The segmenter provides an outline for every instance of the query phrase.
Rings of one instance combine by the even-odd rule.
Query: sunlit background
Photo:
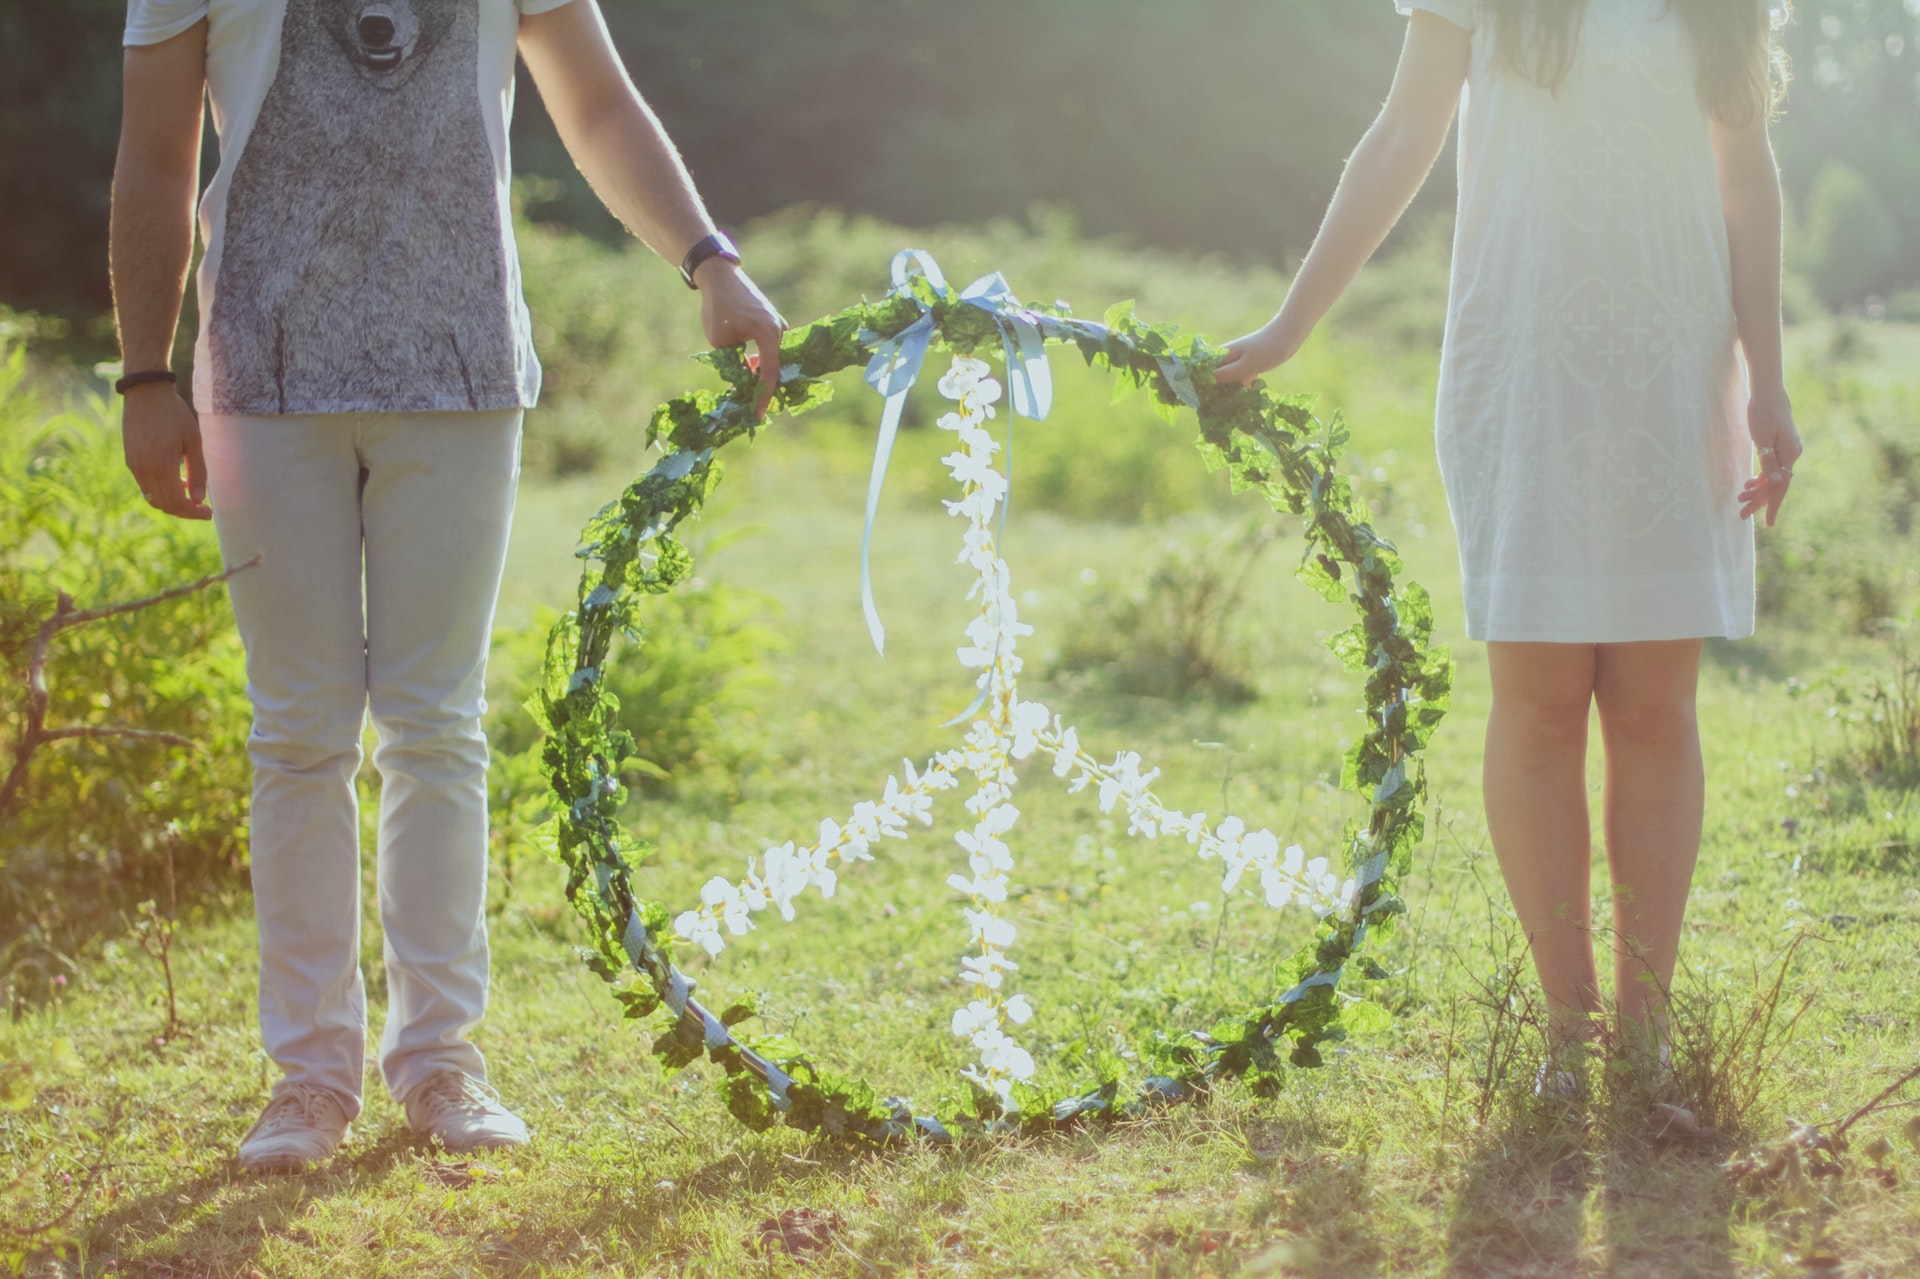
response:
[[[913,226],[1027,215],[1037,203],[1068,211],[1088,234],[1120,234],[1138,243],[1284,265],[1304,251],[1344,157],[1385,92],[1404,25],[1388,0],[604,0],[603,10],[638,82],[679,141],[718,217],[732,226],[799,203],[830,206]],[[1778,140],[1796,226],[1796,263],[1830,304],[1920,289],[1920,0],[1803,0],[1787,37],[1798,79]],[[60,316],[86,334],[108,302],[104,257],[107,186],[118,122],[118,46],[124,0],[7,0],[0,20],[0,304]],[[559,180],[532,191],[530,216],[606,237],[616,229],[571,170],[529,88],[514,130],[519,172]],[[1423,195],[1414,220],[1448,209],[1452,185],[1443,171]],[[1897,303],[1920,315],[1920,297]]]
[[[1791,1118],[1830,1126],[1914,1065],[1920,895],[1920,0],[1805,1],[1786,36],[1798,77],[1777,135],[1788,199],[1788,386],[1809,445],[1780,527],[1760,536],[1758,636],[1708,645],[1699,704],[1711,790],[1674,1025],[1690,1098],[1717,1131],[1691,1152],[1656,1146],[1626,1091],[1570,1136],[1532,1096],[1542,1028],[1479,803],[1480,743],[1490,698],[1483,647],[1464,640],[1455,545],[1431,440],[1454,189],[1445,158],[1398,233],[1275,382],[1352,426],[1344,474],[1432,595],[1437,637],[1458,659],[1452,711],[1425,757],[1431,804],[1397,933],[1367,948],[1388,975],[1341,985],[1393,1014],[1269,1100],[1235,1088],[1159,1122],[1092,1135],[870,1158],[732,1121],[705,1066],[668,1076],[572,947],[586,939],[535,832],[547,815],[540,742],[527,715],[549,624],[576,600],[578,530],[645,466],[652,406],[704,384],[696,303],[668,264],[630,246],[574,173],[526,83],[516,122],[518,236],[546,389],[527,421],[522,482],[488,676],[495,1005],[479,1034],[494,1080],[537,1132],[531,1151],[468,1165],[413,1142],[396,1107],[377,1094],[329,1170],[267,1184],[236,1177],[231,1152],[272,1084],[255,1029],[255,943],[247,874],[248,712],[240,641],[218,590],[64,633],[46,663],[51,725],[133,724],[195,741],[63,741],[38,750],[0,839],[0,1274],[282,1276],[893,1274],[1881,1276],[1920,1274],[1920,1137],[1911,1102],[1860,1124],[1841,1174],[1730,1183],[1720,1161],[1782,1140]],[[1227,339],[1270,315],[1390,77],[1405,23],[1384,0],[601,0],[626,58],[760,282],[796,324],[881,294],[896,249],[926,247],[959,283],[998,269],[1022,295],[1092,315],[1134,298],[1140,317]],[[970,616],[932,385],[909,403],[876,536],[874,575],[889,651],[873,654],[859,610],[859,543],[879,399],[850,371],[828,406],[728,446],[726,479],[689,535],[696,578],[644,611],[645,647],[618,647],[607,678],[636,744],[621,821],[659,846],[640,883],[678,911],[704,883],[876,795],[888,771],[955,742],[945,722],[972,694],[953,651]],[[1336,857],[1363,801],[1337,787],[1362,688],[1321,643],[1353,617],[1294,582],[1300,529],[1201,464],[1189,413],[1170,425],[1061,348],[1052,417],[1016,426],[1007,553],[1029,639],[1021,688],[1065,714],[1094,754],[1139,748],[1168,804],[1245,818]],[[85,606],[145,596],[220,569],[213,530],[151,511],[122,464],[105,265],[124,0],[0,0],[0,763],[12,762],[35,634],[65,591]],[[1013,900],[1031,1047],[1048,1081],[1077,1081],[1274,992],[1275,963],[1310,935],[1307,917],[1231,897],[1180,841],[1140,842],[1037,766],[1025,780]],[[945,1108],[960,1065],[956,801],[910,845],[888,844],[788,926],[772,912],[716,962],[684,952],[714,1006],[756,992],[762,1029],[794,1034],[827,1063]],[[387,981],[371,886],[379,774],[362,770],[363,968],[377,1006]],[[776,1240],[803,1209],[830,1243],[798,1259]],[[1604,868],[1595,865],[1597,924],[1610,920]]]

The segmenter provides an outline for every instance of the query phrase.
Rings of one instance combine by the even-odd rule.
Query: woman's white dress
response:
[[[1600,643],[1750,635],[1754,616],[1754,530],[1738,513],[1737,492],[1749,470],[1744,370],[1737,354],[1728,245],[1707,113],[1698,96],[1690,36],[1666,0],[1589,0],[1574,67],[1554,93],[1496,63],[1489,16],[1476,0],[1395,0],[1401,11],[1426,10],[1473,32],[1473,61],[1459,128],[1459,207],[1437,409],[1437,450],[1461,553],[1469,636],[1484,640]]]

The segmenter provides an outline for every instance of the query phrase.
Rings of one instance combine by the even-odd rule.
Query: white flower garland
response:
[[[1140,755],[1129,750],[1103,765],[1081,749],[1077,732],[1039,702],[1019,700],[1017,642],[1033,630],[1019,621],[1008,566],[998,555],[992,521],[1009,485],[992,460],[999,447],[982,424],[995,416],[1002,389],[984,362],[957,356],[938,390],[958,406],[936,424],[958,436],[959,449],[941,459],[962,489],[961,499],[943,504],[968,522],[959,560],[975,570],[980,607],[957,654],[962,665],[979,671],[980,709],[960,748],[935,755],[919,771],[907,760],[878,801],[857,803],[846,825],[822,820],[817,841],[802,848],[791,842],[765,850],[763,873],[751,860],[744,880],[711,879],[701,890],[701,906],[676,917],[678,935],[715,956],[725,947],[724,934],[743,935],[753,926],[752,916],[774,904],[786,921],[794,918],[793,901],[810,883],[831,898],[841,866],[872,859],[870,848],[885,838],[906,838],[911,820],[930,826],[933,793],[958,787],[964,771],[976,785],[964,805],[974,824],[954,837],[967,854],[971,878],[955,873],[946,882],[968,899],[963,911],[975,953],[963,957],[961,977],[975,996],[952,1016],[952,1031],[971,1044],[978,1058],[961,1073],[1012,1108],[1011,1085],[1032,1078],[1035,1060],[1006,1030],[1029,1021],[1034,1009],[1024,994],[1006,994],[1006,976],[1019,970],[1006,953],[1018,934],[1013,923],[995,911],[1007,900],[1014,857],[1006,838],[1020,815],[1010,801],[1017,778],[1012,765],[1041,751],[1052,756],[1054,774],[1076,793],[1095,786],[1102,813],[1123,806],[1131,835],[1184,837],[1204,860],[1218,858],[1224,865],[1222,892],[1234,892],[1251,874],[1271,907],[1302,904],[1320,917],[1349,905],[1357,882],[1340,880],[1323,856],[1308,860],[1298,844],[1282,850],[1277,836],[1230,816],[1210,828],[1205,813],[1190,815],[1164,807],[1149,789],[1159,770],[1142,772]]]

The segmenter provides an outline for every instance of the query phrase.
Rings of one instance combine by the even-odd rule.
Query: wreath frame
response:
[[[1210,470],[1226,470],[1233,492],[1256,491],[1274,510],[1304,517],[1305,554],[1296,576],[1331,602],[1349,601],[1359,618],[1326,642],[1348,670],[1365,676],[1366,730],[1346,753],[1339,787],[1369,801],[1368,818],[1346,828],[1346,864],[1359,885],[1348,908],[1321,919],[1313,938],[1275,968],[1275,996],[1211,1026],[1144,1045],[1160,1072],[1135,1082],[1113,1075],[1067,1092],[1020,1086],[1013,1109],[976,1085],[970,1109],[940,1119],[914,1115],[909,1103],[821,1065],[786,1036],[738,1036],[733,1029],[757,1010],[740,1002],[715,1015],[693,998],[694,982],[674,966],[670,910],[637,894],[633,876],[657,849],[620,828],[620,765],[632,755],[633,739],[613,723],[616,704],[602,679],[615,634],[641,645],[638,605],[690,576],[693,556],[674,532],[698,513],[720,479],[716,451],[761,426],[752,409],[760,383],[737,347],[697,356],[726,382],[726,391],[692,390],[658,407],[646,434],[666,455],[586,524],[576,555],[585,561],[575,611],[562,615],[550,631],[540,685],[527,707],[545,735],[541,761],[552,792],[551,851],[566,870],[566,894],[592,935],[582,960],[609,984],[629,1019],[668,1015],[652,1050],[670,1072],[705,1057],[724,1071],[721,1087],[731,1113],[755,1131],[781,1123],[806,1132],[881,1146],[914,1136],[950,1141],[951,1129],[1043,1132],[1143,1114],[1151,1108],[1205,1097],[1219,1081],[1240,1079],[1264,1096],[1282,1087],[1285,1069],[1322,1066],[1321,1045],[1345,1038],[1364,1008],[1371,1022],[1387,1016],[1377,1004],[1342,1005],[1337,986],[1350,963],[1367,979],[1386,975],[1361,949],[1406,910],[1397,890],[1424,830],[1422,752],[1448,709],[1453,665],[1447,648],[1431,644],[1431,598],[1417,582],[1395,583],[1404,564],[1337,466],[1350,434],[1339,415],[1319,422],[1308,398],[1216,382],[1211,372],[1224,353],[1172,325],[1143,323],[1124,302],[1096,322],[1076,318],[1064,304],[1019,310],[1048,345],[1074,345],[1088,362],[1147,392],[1169,423],[1187,406],[1199,417],[1197,447]],[[831,399],[830,375],[868,363],[882,344],[930,320],[933,345],[963,356],[1001,345],[1000,320],[943,285],[915,275],[878,302],[863,302],[786,334],[779,349],[783,375],[771,408],[796,416]]]

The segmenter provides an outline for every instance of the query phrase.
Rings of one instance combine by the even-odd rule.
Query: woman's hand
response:
[[[1385,105],[1348,161],[1320,231],[1290,287],[1280,315],[1261,330],[1228,344],[1226,357],[1213,373],[1217,381],[1243,385],[1290,359],[1386,237],[1424,181],[1444,145],[1468,74],[1472,51],[1472,33],[1432,13],[1416,10],[1411,16],[1398,70]]]
[[[1800,437],[1794,424],[1790,401],[1784,387],[1777,385],[1753,392],[1748,409],[1749,431],[1758,456],[1759,474],[1747,481],[1740,492],[1741,518],[1746,520],[1765,507],[1767,526],[1773,526],[1792,480],[1793,468],[1804,452]]]
[[[1262,374],[1285,363],[1297,353],[1300,343],[1281,336],[1277,329],[1277,323],[1271,323],[1258,331],[1226,343],[1226,355],[1213,371],[1217,382],[1246,386]]]

